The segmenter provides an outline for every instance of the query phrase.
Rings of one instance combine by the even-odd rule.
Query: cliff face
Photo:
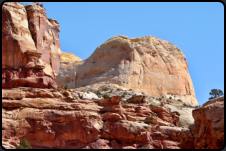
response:
[[[56,78],[56,82],[60,87],[64,87],[66,86],[71,89],[71,88],[75,88],[75,79],[77,67],[81,62],[83,60],[71,53],[68,53],[62,52],[61,55],[60,68],[58,76]]]
[[[8,90],[2,90],[2,143],[4,148],[8,149],[12,149],[18,146],[23,139],[26,138],[34,150],[35,149],[89,149],[87,148],[96,149],[110,148],[117,149],[124,149],[128,148],[135,149],[179,149],[180,141],[180,131],[183,129],[176,126],[180,117],[178,112],[172,112],[168,109],[159,106],[144,104],[122,104],[120,96],[114,96],[110,98],[103,99],[99,98],[93,99],[84,99],[84,95],[80,95],[81,93],[86,94],[92,94],[88,92],[79,92],[73,89],[67,91],[61,88],[56,89],[22,88],[15,88]]]
[[[21,86],[42,87],[57,87],[57,84],[55,83],[55,79],[58,73],[60,62],[61,50],[60,52],[59,33],[59,27],[58,22],[50,19],[47,19],[46,15],[45,10],[41,4],[37,3],[30,4],[25,7],[22,3],[16,2],[5,2],[2,6],[2,88],[9,88]]]
[[[186,59],[182,51],[171,43],[152,36],[146,36],[138,38],[129,38],[125,36],[116,36],[111,38],[97,48],[91,56],[87,59],[77,68],[76,73],[75,86],[79,87],[101,82],[118,84],[126,88],[129,88],[143,92],[151,96],[156,96],[160,97],[172,94],[183,100],[185,103],[190,104],[197,105],[194,88],[188,71],[188,67]]]
[[[224,141],[224,96],[222,97],[216,98],[212,100],[210,100],[203,104],[201,108],[196,109],[192,111],[193,119],[194,117],[195,124],[191,125],[189,130],[182,131],[181,136],[181,145],[180,145],[182,149],[221,149],[225,146]]]

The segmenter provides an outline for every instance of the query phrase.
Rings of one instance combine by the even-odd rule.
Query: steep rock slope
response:
[[[191,78],[188,71],[188,65],[185,57],[182,51],[171,43],[152,36],[146,36],[138,38],[129,38],[125,36],[116,36],[111,38],[97,48],[91,56],[78,66],[76,72],[75,87],[80,87],[100,82],[117,84],[129,89],[138,90],[152,96],[165,96],[169,94],[175,95],[186,103],[196,105],[198,104],[196,98]]]
[[[59,26],[57,22],[51,19],[47,19],[46,15],[45,10],[41,4],[37,3],[33,3],[29,5],[25,8],[23,4],[18,2],[5,2],[2,6],[2,88],[9,88],[21,86],[42,87],[58,87],[54,80],[58,73],[59,68],[61,51],[60,52],[59,33]],[[40,13],[43,16],[39,16]],[[37,23],[39,26],[36,27]],[[39,23],[36,22],[39,20]]]
[[[75,88],[75,79],[77,67],[81,62],[83,60],[71,53],[68,53],[62,52],[61,55],[60,67],[58,76],[56,78],[56,84],[57,82],[58,86],[63,87],[67,86],[69,88]]]

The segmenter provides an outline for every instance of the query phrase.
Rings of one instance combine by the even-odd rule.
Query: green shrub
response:
[[[105,94],[101,96],[106,99],[107,98],[109,98],[109,95]]]
[[[185,104],[184,102],[183,106],[187,106],[186,102]]]
[[[129,91],[132,91],[132,89],[129,89]]]
[[[104,90],[102,91],[106,91],[110,90],[106,87],[102,89]]]
[[[121,99],[121,104],[125,104],[124,100]]]
[[[160,98],[157,100],[161,101],[163,99]]]
[[[189,123],[188,128],[192,128],[190,127],[194,124],[190,124]]]
[[[77,100],[78,99],[77,96],[75,96],[73,97]]]
[[[20,145],[17,147],[15,148],[18,149],[32,149],[32,148],[29,143],[27,139],[25,138],[24,138]]]
[[[172,97],[169,97],[169,99],[172,99]]]
[[[98,96],[102,95],[101,94],[100,90],[98,90],[94,93]]]
[[[127,92],[124,92],[123,95],[127,95]]]
[[[124,94],[120,96],[124,98],[126,96]]]
[[[144,122],[147,124],[151,124],[151,120],[145,120]]]
[[[117,90],[118,91],[120,91],[119,87]]]
[[[68,85],[66,85],[64,86],[65,90],[68,90]]]
[[[156,116],[156,115],[152,113],[152,116]]]

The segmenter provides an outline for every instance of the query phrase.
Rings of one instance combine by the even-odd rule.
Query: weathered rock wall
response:
[[[82,59],[81,59],[73,54],[72,53],[68,53],[62,52],[61,55],[60,67],[58,75],[56,78],[56,82],[60,87],[64,87],[66,86],[71,89],[71,88],[75,88],[75,79],[77,67],[80,63],[81,64]]]
[[[178,120],[177,113],[158,107],[158,110],[153,110],[148,106],[144,104],[137,105],[135,104],[127,104],[121,105],[121,96],[114,96],[110,98],[90,100],[79,98],[73,98],[78,92],[72,89],[67,91],[63,89],[50,89],[28,88],[22,87],[2,91],[2,142],[4,148],[8,149],[12,149],[18,146],[25,137],[34,149],[83,149],[87,148],[96,149],[107,149],[111,148],[116,149],[124,149],[128,148],[139,149],[179,149],[180,141],[180,131],[183,129],[176,127]],[[154,118],[148,124],[145,120],[150,118]]]
[[[44,70],[45,74],[51,76],[54,80],[58,74],[58,73],[60,66],[60,61],[61,55],[60,44],[59,35],[60,29],[59,24],[56,20],[50,19],[47,18],[45,9],[41,4],[37,2],[38,3],[33,3],[25,6],[28,15],[29,21],[29,28],[36,46],[37,51],[42,53],[41,59],[42,59],[45,66]]]
[[[75,86],[80,87],[101,82],[118,84],[126,88],[129,88],[143,92],[151,96],[156,96],[160,97],[172,94],[182,99],[185,103],[194,105],[198,104],[195,95],[195,93],[191,78],[188,71],[188,65],[185,57],[182,51],[171,43],[152,36],[146,36],[138,38],[129,38],[125,36],[116,36],[111,38],[97,48],[91,56],[87,59],[77,68],[76,73]]]
[[[224,139],[224,97],[225,96],[210,100],[203,104],[204,105],[200,108],[193,110],[192,113],[195,122],[196,123],[190,126],[190,130],[183,131],[181,134],[181,145],[180,145],[182,149],[223,149],[224,146],[225,148]]]
[[[41,87],[41,88],[50,87],[57,87],[57,84],[55,83],[55,79],[58,73],[60,62],[60,55],[61,55],[59,39],[59,22],[49,19],[47,19],[46,15],[45,10],[41,4],[37,3],[33,3],[29,5],[25,8],[23,4],[19,2],[5,2],[2,6],[2,88],[10,88],[22,86]],[[38,19],[40,21],[38,25],[40,26],[36,27]]]

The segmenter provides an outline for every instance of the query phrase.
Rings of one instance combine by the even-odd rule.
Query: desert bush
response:
[[[183,100],[179,99],[176,101],[183,102],[181,101]]]
[[[125,104],[124,100],[121,99],[121,104]]]
[[[102,89],[104,90],[102,91],[106,91],[110,90],[106,87]]]
[[[119,87],[118,89],[117,87],[117,91],[120,91]]]
[[[151,120],[145,120],[144,123],[149,124],[151,124]]]
[[[169,99],[172,99],[172,97],[169,97]]]
[[[24,138],[20,145],[17,147],[15,148],[18,149],[32,149],[32,148],[29,143],[27,139],[25,138]]]
[[[109,98],[109,95],[105,94],[101,96],[106,99],[107,98]]]
[[[132,91],[132,89],[129,89],[129,91]]]
[[[100,90],[98,90],[94,93],[98,96],[102,95],[101,94]]]
[[[64,86],[65,90],[68,90],[68,85],[66,85]]]
[[[77,100],[78,99],[77,96],[75,96],[73,97]]]

